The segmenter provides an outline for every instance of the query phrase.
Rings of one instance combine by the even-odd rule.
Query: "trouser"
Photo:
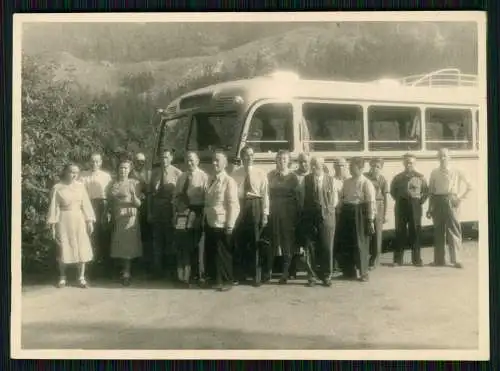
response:
[[[239,219],[237,225],[235,237],[234,270],[235,278],[239,280],[244,280],[250,275],[256,283],[261,282],[262,270],[262,261],[259,241],[260,240],[262,221],[262,201],[258,198],[241,200],[241,210]]]
[[[176,252],[173,248],[174,244],[175,230],[173,226],[173,212],[170,200],[155,200],[153,216],[153,249],[150,262],[150,266],[154,274],[158,275],[166,273],[169,275],[173,275],[176,270]]]
[[[143,201],[139,210],[139,219],[141,234],[141,240],[143,248],[143,257],[144,263],[147,263],[147,259],[152,256],[152,227],[148,220],[148,216],[147,205],[146,201]]]
[[[396,201],[395,210],[396,234],[396,244],[394,250],[394,263],[399,264],[403,264],[404,252],[405,246],[410,246],[412,253],[412,264],[421,264],[421,248],[420,244],[421,230],[422,206],[420,200],[421,199],[412,198],[408,199],[400,199]]]
[[[375,267],[379,265],[380,258],[382,251],[382,241],[384,212],[384,200],[377,200],[377,214],[374,221],[375,223],[375,234],[370,237],[370,250],[369,267]]]
[[[369,245],[369,237],[367,231],[367,212],[368,204],[349,204],[345,203],[341,208],[339,217],[337,221],[337,229],[335,235],[335,251],[338,252],[339,262],[344,276],[352,278],[356,278],[356,269],[358,269],[361,277],[368,275]]]
[[[437,265],[444,265],[446,262],[445,255],[445,244],[448,244],[450,263],[452,264],[461,263],[460,255],[462,244],[462,231],[460,222],[458,218],[458,208],[452,206],[450,196],[446,195],[433,195],[432,197],[433,206],[434,238],[435,249],[434,250],[434,263]]]
[[[300,221],[299,222],[296,229],[296,251],[298,252],[302,246],[304,249],[306,255],[302,256],[298,253],[294,254],[291,259],[289,270],[289,277],[296,277],[299,266],[301,261],[305,262],[307,264],[307,253],[306,249],[307,239],[307,232]],[[317,259],[312,259],[315,261]]]
[[[228,235],[223,228],[215,228],[205,224],[205,242],[206,264],[206,272],[210,278],[215,278],[216,284],[232,283],[233,279],[233,259],[232,236]]]
[[[91,237],[94,250],[95,261],[99,264],[108,264],[110,261],[110,231],[109,224],[107,220],[106,205],[106,199],[92,199],[91,202],[95,215],[96,221],[93,232]]]
[[[314,251],[310,250],[312,259],[313,255],[317,259],[311,267],[307,267],[309,274],[309,279],[313,279],[310,275],[310,271],[318,266],[318,277],[323,280],[330,280],[333,272],[333,248],[335,229],[335,215],[331,216],[327,223],[321,216],[321,211],[319,210],[317,214],[310,219],[309,230],[307,246],[313,246]]]
[[[196,276],[199,278],[202,276],[200,260],[202,259],[202,249],[200,249],[202,235],[202,231],[201,227],[203,218],[203,207],[191,207],[190,210],[192,210],[196,215],[193,227],[183,231],[177,231],[175,240],[177,256],[177,275],[179,280],[183,282],[188,282]]]

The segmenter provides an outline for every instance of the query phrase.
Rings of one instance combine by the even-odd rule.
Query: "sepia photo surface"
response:
[[[11,345],[13,358],[108,359],[379,359],[489,360],[486,73],[486,16],[479,12],[297,13],[95,14],[19,14],[14,17],[13,98],[13,196]]]

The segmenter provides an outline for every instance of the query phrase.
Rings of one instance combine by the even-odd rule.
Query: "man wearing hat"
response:
[[[149,196],[148,192],[149,190],[148,184],[150,180],[151,172],[146,169],[146,156],[142,153],[137,153],[134,160],[134,165],[130,177],[139,181],[140,187],[142,191],[141,195],[141,206],[139,210],[139,214],[141,237],[145,259],[152,258],[152,249],[151,245],[152,241],[152,233],[150,225],[148,221],[148,217],[147,204]]]
[[[382,248],[382,239],[383,225],[386,221],[387,201],[389,190],[387,181],[381,173],[384,162],[382,158],[377,157],[370,160],[370,171],[364,174],[371,181],[375,188],[376,194],[376,209],[377,211],[375,217],[375,234],[370,237],[370,245],[369,252],[370,256],[369,261],[369,269],[373,269],[378,266]]]
[[[390,193],[395,202],[395,217],[396,243],[394,249],[394,266],[402,266],[404,258],[404,249],[406,245],[410,245],[412,252],[412,264],[418,267],[422,267],[420,240],[421,230],[422,206],[428,198],[428,187],[423,175],[415,170],[416,156],[409,153],[403,156],[405,170],[394,177],[390,186]]]

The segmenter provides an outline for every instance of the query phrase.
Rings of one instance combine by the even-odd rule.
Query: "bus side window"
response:
[[[310,137],[308,141],[309,147],[311,151],[358,151],[363,150],[363,108],[357,105],[347,104],[317,103],[308,102],[303,104],[303,114]]]
[[[417,107],[401,107],[379,106],[369,106],[368,112],[369,151],[411,151],[421,149],[421,130],[420,109]]]
[[[293,108],[291,104],[286,104],[268,103],[257,108],[251,120],[247,136],[247,143],[257,152],[263,153],[270,152],[276,152],[283,149],[292,151],[293,137]]]
[[[473,148],[472,135],[472,114],[470,110],[466,109],[434,108],[428,108],[426,111],[426,148],[429,150],[437,150],[441,148],[448,148],[454,150],[468,150]]]

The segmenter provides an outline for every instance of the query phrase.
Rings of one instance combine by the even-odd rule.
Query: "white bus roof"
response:
[[[172,102],[169,107],[175,106],[184,98],[200,95],[210,95],[214,97],[221,97],[242,96],[249,103],[261,99],[296,99],[343,100],[353,102],[380,102],[404,104],[468,105],[479,105],[480,91],[477,86],[408,86],[396,80],[382,80],[369,82],[328,81],[314,80],[282,80],[267,76],[243,80],[238,80],[211,85],[183,95]]]

